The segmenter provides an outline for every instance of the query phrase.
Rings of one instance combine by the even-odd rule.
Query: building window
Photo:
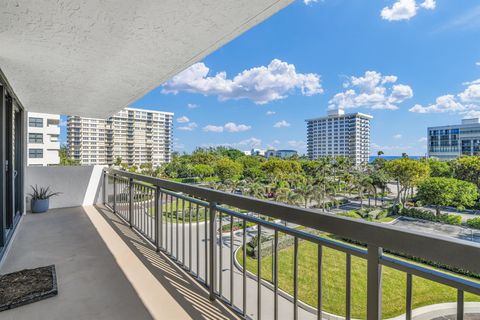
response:
[[[30,117],[29,120],[29,127],[43,127],[43,119],[41,118]]]
[[[29,158],[43,158],[43,149],[29,149]]]
[[[41,133],[29,133],[29,143],[43,143],[43,134]]]

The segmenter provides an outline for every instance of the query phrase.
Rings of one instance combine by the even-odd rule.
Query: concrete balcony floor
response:
[[[234,315],[219,303],[210,303],[206,290],[165,256],[156,253],[154,249],[117,217],[108,211],[98,207],[88,206],[52,210],[44,214],[28,214],[24,216],[2,265],[0,267],[0,274],[52,264],[56,264],[58,287],[58,296],[0,313],[0,319],[10,320],[17,319],[27,320],[36,319],[237,319]]]

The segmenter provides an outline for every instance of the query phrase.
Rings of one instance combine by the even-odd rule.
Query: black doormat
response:
[[[27,269],[0,276],[0,311],[2,311],[14,308],[41,300],[57,295],[57,286],[55,266],[53,265],[31,269]]]

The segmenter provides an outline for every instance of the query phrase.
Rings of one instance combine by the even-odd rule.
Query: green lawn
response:
[[[324,247],[323,252],[323,311],[345,316],[345,270],[346,260],[345,253]],[[317,306],[317,272],[318,264],[317,245],[310,242],[300,241],[299,246],[298,283],[299,299],[313,306]],[[406,273],[389,268],[383,267],[383,318],[397,316],[405,312]],[[456,290],[446,286],[414,276],[413,281],[413,307],[416,308],[427,305],[439,303],[456,301]],[[366,319],[366,297],[367,285],[366,280],[367,268],[365,259],[352,257],[352,278],[351,307],[353,317],[362,319]],[[288,293],[293,294],[293,246],[279,252],[279,287]],[[272,281],[272,256],[262,258],[262,277],[268,281]],[[256,274],[257,266],[257,260],[247,256],[247,269],[251,272]],[[465,293],[465,301],[480,301],[480,296]],[[242,250],[238,250],[237,256],[238,262],[243,263]]]

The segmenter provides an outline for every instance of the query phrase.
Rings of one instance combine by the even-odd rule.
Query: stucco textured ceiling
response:
[[[125,107],[168,79],[289,4],[292,0],[142,0],[129,1],[122,0],[0,0],[0,66],[24,106],[31,111],[98,117],[106,117]]]

